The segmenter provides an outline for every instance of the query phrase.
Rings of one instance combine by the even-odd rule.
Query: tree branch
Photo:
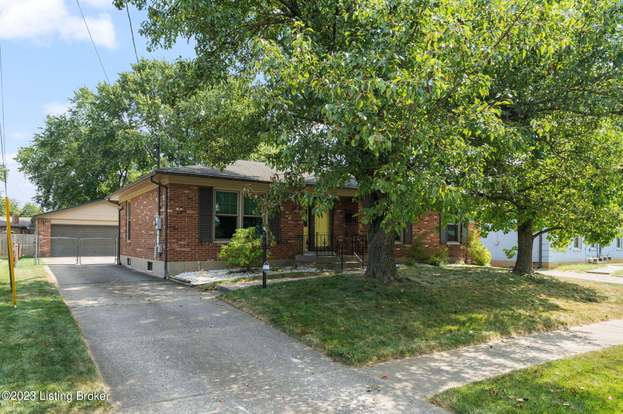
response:
[[[556,230],[562,229],[562,227],[560,226],[552,226],[554,227],[549,227],[542,230],[538,232],[533,234],[532,237],[533,239],[540,236],[541,235],[551,231]]]

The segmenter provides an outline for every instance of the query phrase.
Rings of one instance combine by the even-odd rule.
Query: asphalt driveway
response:
[[[442,411],[424,401],[415,398],[407,390],[391,385],[380,377],[338,364],[280,332],[218,300],[215,293],[208,293],[132,271],[116,265],[49,265],[58,281],[60,290],[82,330],[101,372],[111,389],[111,399],[120,412],[137,413],[163,412],[180,413],[268,413],[337,412],[344,413],[399,412],[420,413]]]

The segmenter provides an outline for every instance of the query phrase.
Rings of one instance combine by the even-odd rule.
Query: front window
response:
[[[262,225],[262,221],[261,212],[258,203],[257,199],[250,197],[245,196],[243,200],[243,219],[242,223],[244,228],[254,227],[259,230],[261,229]]]
[[[446,230],[447,238],[447,242],[452,243],[460,243],[460,228],[459,224],[448,224]]]
[[[216,191],[215,196],[215,239],[230,239],[233,235],[237,227],[238,215],[238,193],[232,192],[228,192]]]
[[[577,250],[579,250],[581,247],[581,238],[579,237],[575,237],[573,240],[573,248]]]
[[[623,249],[623,238],[619,237],[617,238],[616,239],[616,248],[620,250],[621,249]]]

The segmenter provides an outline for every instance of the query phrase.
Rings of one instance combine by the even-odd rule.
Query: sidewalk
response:
[[[420,398],[433,396],[444,390],[493,377],[515,370],[562,358],[623,344],[623,320],[613,320],[595,324],[521,337],[511,338],[496,342],[462,348],[445,352],[441,352],[384,363],[360,369],[363,373],[386,380],[388,384],[401,392]]]
[[[552,269],[554,270],[542,270],[537,273],[548,276],[564,278],[579,279],[591,281],[596,282],[602,282],[616,284],[623,284],[623,277],[601,274],[580,272],[572,271],[563,271]]]

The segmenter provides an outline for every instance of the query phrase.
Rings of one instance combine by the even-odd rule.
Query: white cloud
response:
[[[86,17],[87,24],[96,44],[101,45],[107,48],[114,48],[116,45],[116,38],[113,24],[110,16],[106,14],[100,14],[97,18],[90,17]],[[69,16],[64,19],[64,25],[58,29],[61,37],[67,40],[89,40],[88,33],[81,17],[73,16]]]
[[[69,108],[69,103],[55,102],[50,102],[45,104],[43,109],[44,115],[48,115],[55,116],[61,115],[67,112]]]
[[[9,197],[18,201],[21,205],[32,200],[35,195],[35,186],[18,170],[19,166],[18,162],[15,159],[16,154],[7,154],[7,167],[9,171],[7,176],[8,192]]]
[[[0,39],[22,39],[47,40],[53,37],[58,36],[65,40],[89,40],[88,34],[81,17],[75,6],[70,9],[66,7],[65,0],[0,0]],[[114,48],[116,44],[115,29],[109,14],[100,14],[96,16],[86,16],[87,23],[97,45],[109,48]],[[90,0],[88,4],[103,4],[103,0]]]

